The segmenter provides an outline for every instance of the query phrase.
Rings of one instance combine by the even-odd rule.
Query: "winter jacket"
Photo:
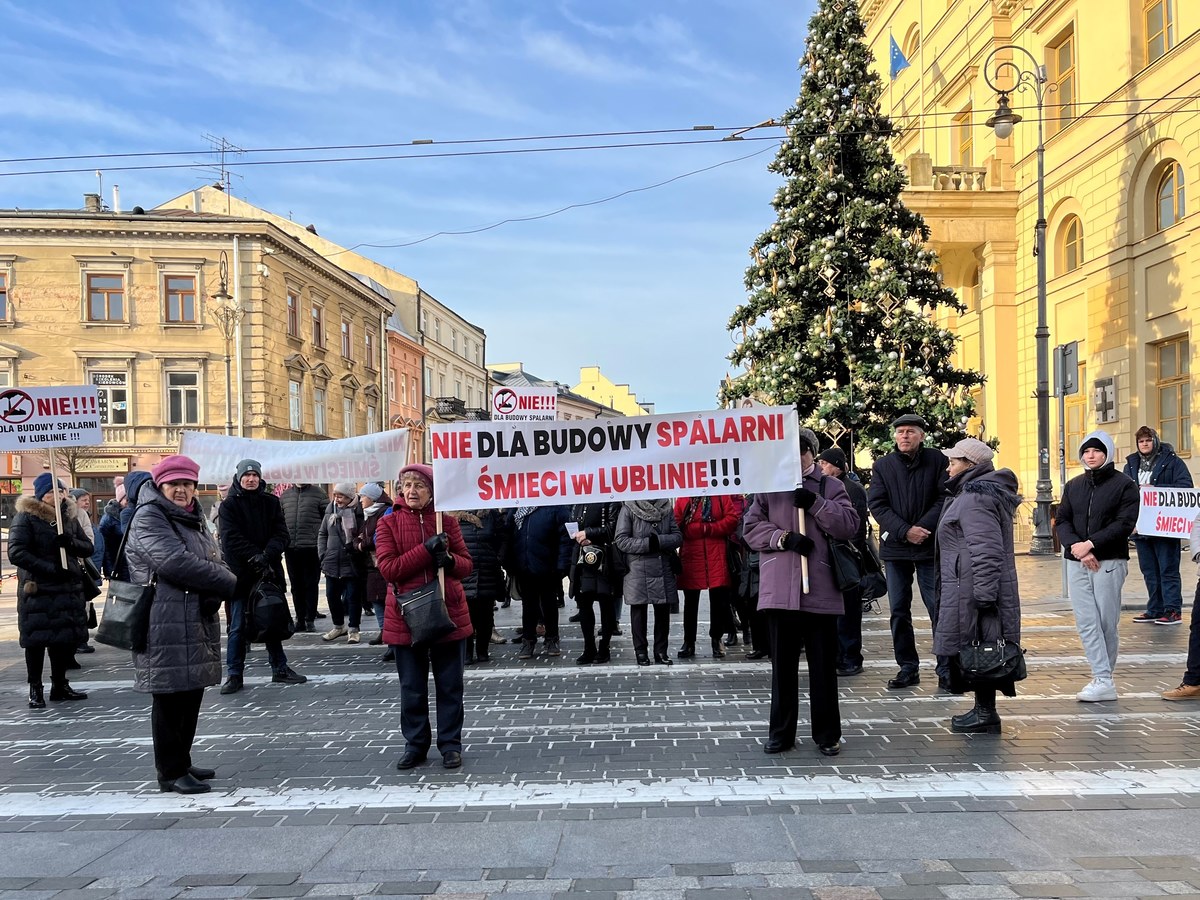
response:
[[[1094,544],[1092,552],[1098,560],[1128,559],[1128,539],[1136,526],[1139,509],[1138,489],[1136,483],[1114,467],[1112,440],[1105,431],[1096,431],[1085,437],[1084,442],[1093,438],[1101,440],[1109,450],[1105,463],[1096,470],[1087,470],[1071,479],[1064,487],[1056,518],[1056,530],[1066,559],[1075,560],[1070,548],[1073,544],[1089,540]]]
[[[917,525],[933,533],[939,519],[947,477],[945,456],[939,451],[921,446],[911,458],[895,450],[876,460],[868,493],[868,506],[880,528],[880,557],[884,560],[931,560],[934,555],[933,538],[928,539],[920,544],[912,544],[905,539],[911,526]]]
[[[422,510],[412,510],[401,499],[393,508],[392,513],[381,519],[375,532],[376,560],[380,573],[388,584],[383,640],[390,646],[411,646],[411,634],[394,599],[396,595],[423,586],[437,577],[432,555],[424,548],[424,541],[437,534],[436,513],[433,500]],[[473,567],[457,519],[445,514],[442,518],[442,529],[446,536],[453,565],[445,570],[444,595],[448,613],[456,628],[438,643],[462,640],[474,633],[461,579],[471,573]]]
[[[134,690],[147,693],[169,693],[201,689],[221,682],[222,669],[219,620],[216,613],[223,601],[232,597],[237,579],[221,560],[216,541],[211,535],[199,503],[194,501],[191,510],[184,510],[162,496],[152,483],[141,488],[125,552],[132,582],[144,584],[156,577],[155,599],[152,605],[146,652],[133,654],[135,673]]]
[[[682,572],[678,579],[678,588],[701,590],[732,585],[727,562],[727,544],[737,529],[741,511],[729,496],[711,496],[706,505],[702,497],[676,499],[674,507],[674,517],[683,536],[681,552]]]
[[[798,531],[798,514],[791,491],[756,495],[746,515],[744,538],[750,548],[759,552],[759,594],[758,609],[796,610],[820,614],[843,615],[845,610],[843,597],[834,580],[826,534],[835,539],[848,540],[854,538],[860,521],[840,480],[821,476],[815,467],[803,479],[803,486],[820,495],[824,479],[824,496],[818,496],[805,516],[807,536],[815,543],[808,557],[809,592],[802,592],[802,556],[794,551],[778,549],[778,543],[784,532]]]
[[[354,516],[353,535],[347,539],[338,507],[332,501],[327,504],[318,534],[317,548],[323,574],[339,578],[351,578],[362,577],[366,571],[364,555],[357,548],[364,525],[364,514],[361,506],[356,500],[350,507]]]
[[[1160,442],[1156,436],[1149,484],[1155,486],[1182,488],[1193,488],[1193,481],[1191,474],[1186,465],[1176,454],[1171,444]],[[1141,483],[1139,477],[1141,462],[1141,452],[1135,452],[1127,456],[1124,470],[1124,474],[1137,484]],[[1182,539],[1155,535],[1142,536],[1134,533],[1133,540],[1169,540],[1179,543]]]
[[[678,590],[675,575],[665,554],[676,553],[683,543],[683,538],[670,508],[666,509],[662,518],[657,522],[650,522],[636,515],[623,503],[618,518],[614,542],[624,555],[628,569],[623,582],[623,598],[628,605],[673,604],[678,603]],[[650,550],[650,534],[657,535],[658,551]]]
[[[571,541],[564,527],[570,513],[570,506],[547,506],[533,509],[518,528],[516,524],[515,510],[510,512],[507,527],[510,538],[504,563],[505,570],[516,576],[564,576],[569,568]]]
[[[247,597],[262,575],[248,562],[260,553],[266,556],[275,580],[281,587],[286,584],[281,557],[290,540],[279,499],[265,490],[265,483],[261,483],[255,491],[249,491],[236,484],[231,485],[226,497],[220,504],[219,521],[219,537],[223,559],[237,577],[236,596]]]
[[[613,543],[621,508],[621,503],[592,503],[577,505],[571,508],[569,521],[576,522],[581,530],[585,531],[588,542],[598,548],[604,554],[600,566],[587,565],[582,559],[583,547],[570,538],[569,597],[578,598],[585,594],[592,595],[621,596],[622,584],[627,567],[625,556]]]
[[[317,485],[309,484],[293,485],[283,491],[279,498],[289,536],[288,549],[312,549],[318,547],[318,537],[330,498],[325,489]]]
[[[122,510],[117,500],[110,500],[106,505],[102,516],[98,524],[97,529],[103,539],[104,553],[100,570],[103,576],[107,578],[112,576],[115,571],[115,559],[124,532],[120,524],[120,515]]]
[[[366,600],[373,605],[385,602],[387,585],[377,567],[374,539],[378,523],[386,512],[391,511],[392,499],[384,492],[378,501],[363,509],[364,520],[363,527],[360,533],[357,546],[363,555],[366,574]]]
[[[122,535],[128,528],[128,524],[136,508],[137,497],[141,487],[145,484],[152,483],[151,475],[146,471],[135,470],[127,475],[124,482],[126,490],[126,506],[120,510],[119,523]],[[115,571],[118,578],[122,580],[128,580],[128,571],[124,559],[114,558]]]
[[[64,532],[72,537],[71,546],[66,549],[67,569],[63,568],[61,555],[56,544],[57,528],[53,503],[40,501],[30,496],[21,496],[16,503],[16,514],[9,529],[8,559],[17,569],[17,607],[20,647],[36,647],[65,643],[75,647],[87,641],[87,633],[81,557],[89,557],[94,549],[75,516],[76,502],[67,496],[61,499],[61,510]]]
[[[999,625],[1006,639],[1018,643],[1020,639],[1021,611],[1013,542],[1014,515],[1021,502],[1016,475],[1009,469],[995,470],[990,461],[967,470],[948,482],[950,492],[936,534],[936,551],[939,581],[939,607],[934,639],[934,652],[939,656],[953,656],[974,639],[978,603],[994,603],[999,613]],[[984,638],[996,637],[985,632]]]
[[[459,511],[452,514],[459,523],[464,542],[472,561],[473,571],[461,580],[467,599],[499,602],[504,597],[505,581],[501,563],[508,541],[508,535],[506,530],[507,514],[503,510],[485,509],[473,511]]]

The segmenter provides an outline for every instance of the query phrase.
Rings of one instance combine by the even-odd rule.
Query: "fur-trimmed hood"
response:
[[[55,511],[53,503],[39,500],[30,495],[23,495],[17,499],[15,506],[16,513],[24,512],[32,516],[38,517],[57,527]],[[77,505],[75,500],[65,495],[60,495],[60,499],[63,504],[63,514],[64,522],[69,521],[75,517]]]
[[[988,496],[995,499],[1005,508],[1009,515],[1013,514],[1022,502],[1022,496],[1017,492],[1018,482],[1014,472],[1006,468],[992,471],[967,482],[962,489],[963,493],[968,493]]]

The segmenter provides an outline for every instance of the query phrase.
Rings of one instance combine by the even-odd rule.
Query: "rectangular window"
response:
[[[340,324],[341,340],[341,353],[344,358],[348,359],[352,358],[352,342],[351,326],[348,321],[342,320]]]
[[[8,291],[8,272],[0,272],[0,321],[9,321]]]
[[[312,319],[312,327],[311,340],[314,347],[320,349],[325,347],[325,335],[323,323],[323,308],[314,302],[312,309],[311,315]]]
[[[456,330],[452,330],[452,338],[451,347],[452,351],[456,354],[458,353],[458,334]]]
[[[439,397],[447,397],[446,388],[446,375],[443,373],[439,373]]]
[[[343,399],[343,437],[351,437],[355,436],[354,428],[353,401],[351,398],[347,397]]]
[[[92,322],[124,322],[124,279],[122,275],[87,275],[88,304],[88,320]]]
[[[374,405],[368,405],[367,409],[366,434],[374,434],[377,430],[377,420],[378,416],[377,409]]]
[[[167,376],[168,406],[168,425],[195,425],[199,423],[200,396],[199,391],[199,373],[169,372]]]
[[[196,291],[196,276],[167,275],[164,279],[165,309],[165,320],[170,323],[182,323],[195,324],[197,320]]]
[[[441,343],[441,326],[440,319],[435,317],[434,322],[434,338],[436,342]]]
[[[410,406],[414,408],[419,408],[418,389],[415,379],[411,386],[411,395]]]
[[[1190,361],[1189,342],[1187,338],[1180,338],[1156,345],[1157,367],[1157,379],[1155,384],[1158,401],[1158,433],[1162,442],[1172,444],[1179,454],[1190,454]]]
[[[291,337],[299,337],[299,308],[300,300],[298,294],[290,290],[287,292],[287,334]]]
[[[959,165],[963,167],[970,167],[973,163],[973,146],[972,107],[968,106],[953,119],[953,132],[955,144],[955,157]]]
[[[1175,36],[1173,10],[1173,0],[1144,0],[1144,30],[1146,42],[1145,48],[1147,65],[1152,64],[1175,46]]]
[[[462,384],[461,380],[455,380],[455,397],[461,399],[467,400],[468,398],[464,397],[462,390]]]
[[[289,380],[288,386],[289,408],[289,418],[290,428],[294,431],[302,431],[301,382],[294,380]]]
[[[313,393],[313,408],[314,430],[316,434],[321,435],[326,434],[326,392],[324,388],[314,388]]]
[[[396,371],[393,369],[389,369],[388,374],[388,398],[393,400],[397,398],[396,385]]]
[[[91,384],[98,389],[98,410],[101,423],[107,425],[129,425],[128,374],[124,372],[93,372],[90,376]]]
[[[1075,105],[1077,97],[1076,84],[1075,41],[1073,29],[1069,29],[1055,44],[1050,47],[1048,55],[1051,67],[1050,80],[1057,90],[1051,90],[1048,95],[1048,117],[1052,134],[1064,129],[1075,118]]]
[[[425,367],[425,391],[427,395],[431,395],[433,392],[433,375],[431,367]]]
[[[365,333],[364,343],[365,345],[365,365],[370,371],[378,371],[378,363],[376,357],[376,341],[375,334],[368,330]]]

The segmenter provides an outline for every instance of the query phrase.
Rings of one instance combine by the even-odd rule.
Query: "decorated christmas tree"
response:
[[[920,216],[903,205],[901,193],[906,177],[889,148],[895,127],[880,110],[881,81],[873,71],[856,0],[820,0],[809,29],[798,100],[781,119],[787,136],[769,169],[787,179],[772,201],[778,218],[752,245],[745,281],[749,297],[734,312],[728,325],[739,345],[729,358],[744,368],[744,375],[728,381],[722,391],[724,401],[750,397],[776,405],[796,405],[806,423],[846,450],[865,449],[875,456],[891,448],[890,422],[899,414],[915,412],[927,418],[932,445],[944,446],[964,435],[975,405],[970,390],[984,381],[982,375],[952,365],[956,336],[935,322],[939,308],[964,309],[954,292],[941,284],[936,254],[925,246],[930,232]]]

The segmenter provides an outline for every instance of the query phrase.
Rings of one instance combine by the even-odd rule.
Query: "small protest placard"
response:
[[[102,443],[102,435],[97,390],[93,385],[30,388],[7,388],[0,391],[0,450],[24,452],[74,446],[90,446]]]

